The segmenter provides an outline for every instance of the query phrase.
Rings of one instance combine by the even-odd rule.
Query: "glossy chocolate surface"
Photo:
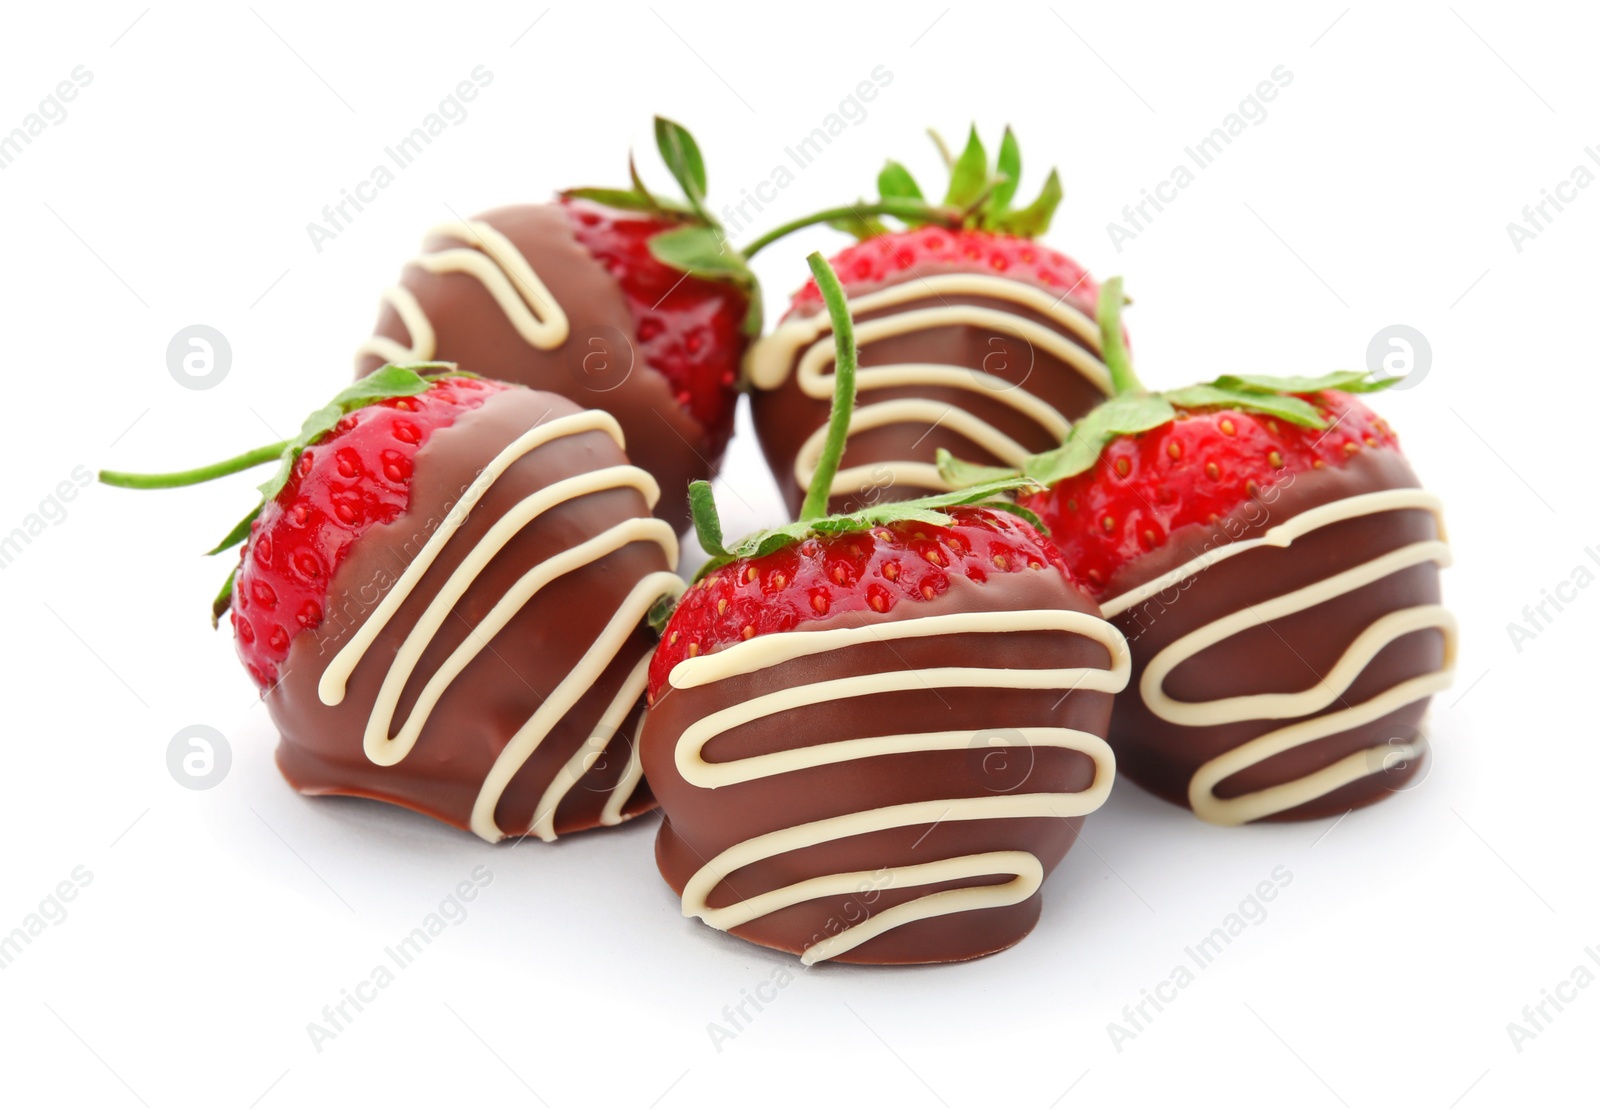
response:
[[[559,204],[513,205],[489,211],[473,219],[487,222],[511,241],[554,297],[571,325],[565,341],[552,349],[529,345],[479,278],[455,270],[437,273],[412,262],[405,267],[400,283],[410,291],[431,324],[437,341],[429,359],[452,362],[466,371],[567,396],[581,406],[609,411],[624,429],[629,457],[658,480],[662,494],[656,514],[681,529],[687,526],[687,487],[690,480],[711,476],[724,449],[677,401],[669,381],[636,355],[634,322],[619,283],[575,238],[568,214]],[[410,346],[416,344],[394,306],[385,300],[374,333]],[[427,252],[468,245],[457,237],[434,232],[423,244]],[[366,375],[385,362],[371,354],[358,357],[357,374]]]
[[[677,893],[707,861],[740,841],[803,823],[900,803],[1017,794],[1083,791],[1094,781],[1096,762],[1076,749],[1032,747],[1008,726],[1064,726],[1104,737],[1112,696],[1098,691],[945,686],[834,700],[768,717],[710,740],[703,755],[713,763],[857,737],[956,729],[974,733],[970,748],[857,758],[710,789],[688,783],[676,765],[673,749],[686,728],[711,712],[774,690],[889,671],[923,671],[944,667],[1018,668],[1111,667],[1111,658],[1101,642],[1073,633],[1031,631],[1017,633],[940,635],[878,643],[794,660],[690,690],[665,688],[647,714],[640,742],[646,773],[667,817],[657,839],[657,866]],[[1000,883],[1007,877],[987,876],[919,886],[895,886],[895,868],[992,850],[1024,850],[1037,857],[1048,875],[1079,834],[1080,817],[947,820],[836,839],[761,860],[726,876],[707,901],[716,908],[818,876],[846,873],[860,882],[837,895],[804,901],[734,927],[731,933],[758,944],[797,954],[872,915],[914,898],[962,886]],[[1040,917],[1041,897],[1036,891],[1020,903],[937,916],[896,927],[837,957],[842,962],[893,964],[962,960],[1000,951],[1025,937]],[[1093,613],[1094,605],[1053,569],[997,577],[981,586],[959,581],[931,602],[902,602],[885,614],[846,614],[800,625],[796,631],[858,626],[879,620],[1022,609],[1068,609]]]
[[[411,752],[392,767],[375,764],[363,750],[363,736],[379,689],[399,646],[466,554],[519,500],[567,477],[628,461],[610,437],[599,430],[553,440],[514,462],[491,487],[354,669],[343,702],[327,706],[317,694],[322,674],[491,459],[524,432],[543,422],[580,411],[576,404],[549,393],[517,390],[499,393],[430,437],[417,456],[409,510],[393,523],[371,527],[335,572],[323,624],[295,637],[278,684],[264,699],[282,738],[276,760],[289,783],[306,794],[353,795],[396,803],[465,829],[487,773],[511,736],[534,714],[551,690],[587,654],[594,639],[638,580],[669,567],[659,545],[638,540],[551,583],[494,636],[444,692]],[[392,733],[409,714],[422,686],[504,593],[534,565],[626,520],[651,515],[645,498],[633,488],[612,488],[560,503],[520,530],[479,575],[428,646],[402,694]],[[528,832],[540,798],[557,772],[587,743],[629,673],[654,645],[653,634],[642,625],[589,690],[543,740],[502,796],[494,821],[509,836]],[[619,724],[596,764],[561,801],[554,820],[558,834],[594,827],[627,765],[638,707]],[[624,816],[637,815],[654,803],[642,784],[622,809]]]

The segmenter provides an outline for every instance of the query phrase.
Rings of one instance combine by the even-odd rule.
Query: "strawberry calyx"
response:
[[[629,157],[630,187],[578,187],[561,192],[561,198],[587,200],[619,209],[647,213],[672,220],[673,226],[650,237],[648,244],[651,254],[660,262],[697,278],[734,284],[746,295],[749,303],[742,330],[750,337],[759,336],[764,320],[759,284],[745,257],[729,243],[725,231],[706,206],[707,177],[704,159],[698,144],[686,127],[659,115],[654,119],[654,134],[659,155],[685,196],[683,201],[663,198],[645,185],[631,151]]]
[[[1340,371],[1317,377],[1273,377],[1250,374],[1228,374],[1207,383],[1156,393],[1145,388],[1133,370],[1119,319],[1124,301],[1122,277],[1113,277],[1103,284],[1096,313],[1113,388],[1111,397],[1073,425],[1062,446],[1030,457],[1019,467],[991,467],[962,461],[942,449],[936,454],[941,475],[951,485],[995,484],[1010,476],[1020,490],[1030,484],[1045,487],[1089,471],[1100,459],[1104,449],[1117,438],[1153,431],[1188,415],[1227,409],[1279,419],[1307,429],[1326,429],[1331,422],[1308,397],[1327,390],[1359,394],[1380,391],[1398,382],[1396,377],[1385,378],[1372,371]]]
[[[1033,239],[1045,232],[1064,194],[1058,172],[1052,167],[1039,195],[1028,205],[1016,209],[1013,205],[1021,174],[1021,150],[1009,125],[1005,130],[992,164],[974,125],[960,154],[953,157],[939,133],[929,130],[950,176],[942,202],[929,202],[911,172],[900,162],[889,159],[877,177],[878,199],[834,207],[785,223],[757,238],[744,248],[742,255],[747,260],[775,241],[801,229],[824,224],[855,236],[860,242],[895,230],[879,219],[896,218],[907,230],[932,225],[955,230],[966,229]]]
[[[1054,542],[1020,518],[997,509],[969,506],[950,509],[952,523],[940,527],[906,521],[805,539],[765,556],[740,558],[696,581],[661,627],[662,639],[649,668],[648,693],[652,703],[669,684],[673,669],[684,660],[717,653],[760,636],[792,631],[801,626],[826,625],[849,615],[869,623],[878,616],[904,616],[963,586],[974,587],[1052,570],[1077,585]]]
[[[696,582],[723,566],[744,559],[765,557],[797,543],[906,521],[946,528],[957,521],[946,509],[968,507],[998,508],[1020,517],[1042,532],[1045,528],[1036,515],[1006,498],[1018,485],[1017,477],[988,481],[950,493],[879,505],[846,514],[828,514],[829,494],[843,455],[855,402],[857,362],[854,328],[840,281],[820,252],[807,258],[830,315],[835,341],[835,383],[829,423],[823,449],[797,519],[794,523],[755,532],[730,545],[726,544],[710,483],[700,480],[690,483],[690,504],[698,540],[709,557],[696,576]],[[670,606],[659,601],[650,621],[661,632],[670,618]]]
[[[452,363],[432,362],[408,366],[386,365],[341,390],[327,404],[308,415],[296,437],[257,448],[217,463],[177,472],[150,474],[102,470],[98,476],[101,483],[128,489],[168,489],[202,483],[274,461],[278,464],[273,476],[257,487],[262,499],[206,555],[218,555],[244,542],[267,506],[287,485],[303,452],[334,430],[346,416],[371,404],[422,394],[442,379],[478,380],[474,374],[459,372]],[[214,629],[231,606],[237,566],[230,574],[212,603],[212,622]]]

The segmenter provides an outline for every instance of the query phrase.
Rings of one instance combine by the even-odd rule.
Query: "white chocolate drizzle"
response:
[[[1212,759],[1196,771],[1189,785],[1190,806],[1199,818],[1221,825],[1243,824],[1310,802],[1354,781],[1418,758],[1423,749],[1412,742],[1390,742],[1359,751],[1298,779],[1225,800],[1215,795],[1217,786],[1231,776],[1300,745],[1365,725],[1451,685],[1456,643],[1456,621],[1444,606],[1427,604],[1391,611],[1360,632],[1316,685],[1296,693],[1246,695],[1202,701],[1182,701],[1167,695],[1164,683],[1173,671],[1233,636],[1327,602],[1424,562],[1443,567],[1451,562],[1437,497],[1416,488],[1368,492],[1313,508],[1269,529],[1262,536],[1218,547],[1173,570],[1103,604],[1103,615],[1113,618],[1215,565],[1259,547],[1287,547],[1306,534],[1333,524],[1392,511],[1413,509],[1431,512],[1439,524],[1439,538],[1407,544],[1311,584],[1246,607],[1203,626],[1173,642],[1150,660],[1139,679],[1139,693],[1152,714],[1177,726],[1211,726],[1263,719],[1302,719],[1274,729]],[[1443,668],[1404,680],[1355,706],[1343,700],[1347,689],[1385,647],[1407,634],[1438,629],[1446,639]]]
[[[924,617],[843,629],[799,631],[763,635],[716,653],[679,662],[669,676],[672,687],[689,691],[795,660],[877,642],[947,635],[982,636],[1034,632],[1060,632],[1090,637],[1108,650],[1111,668],[1009,669],[969,666],[937,667],[826,679],[771,692],[715,711],[688,727],[675,745],[675,763],[684,780],[698,787],[717,788],[862,758],[970,748],[984,733],[961,730],[851,738],[721,762],[708,762],[701,753],[710,740],[776,713],[821,707],[851,697],[945,688],[1119,692],[1129,680],[1130,660],[1126,643],[1116,628],[1095,616],[1068,610],[1037,609]],[[992,741],[1003,743],[1020,737],[1029,748],[1058,748],[1082,752],[1095,763],[1095,775],[1089,788],[1071,793],[982,794],[974,797],[902,803],[808,822],[739,842],[708,860],[689,880],[683,892],[683,913],[725,930],[805,901],[848,894],[884,866],[871,865],[805,880],[713,909],[708,898],[728,875],[773,856],[835,840],[900,827],[956,820],[1084,816],[1106,800],[1116,768],[1112,753],[1102,738],[1059,726],[994,728]],[[911,887],[999,874],[1013,878],[1003,883],[947,889],[894,905],[810,946],[800,958],[807,965],[840,955],[895,927],[944,914],[1020,903],[1034,894],[1046,870],[1030,851],[993,850],[924,863],[889,867],[891,878],[884,888]]]
[[[533,348],[555,349],[566,341],[570,329],[566,314],[526,258],[507,237],[485,221],[447,222],[430,230],[428,236],[446,236],[465,242],[465,246],[445,247],[416,257],[410,263],[435,274],[460,273],[470,275],[483,285],[521,337]],[[412,292],[401,284],[385,289],[381,299],[396,311],[411,340],[408,346],[382,334],[371,337],[358,350],[358,356],[374,356],[389,363],[406,364],[432,360],[436,354],[436,336],[432,323]]]
[[[523,498],[490,528],[459,563],[400,644],[382,682],[365,729],[362,748],[373,763],[387,766],[401,762],[415,745],[442,695],[505,626],[554,580],[641,540],[659,545],[669,567],[677,566],[678,539],[670,524],[640,516],[622,522],[531,567],[500,597],[424,684],[411,711],[394,736],[388,734],[402,695],[426,650],[485,568],[521,530],[560,504],[611,489],[634,488],[653,507],[660,491],[649,473],[630,465],[613,465],[566,478]],[[495,812],[507,786],[558,722],[598,683],[658,597],[684,588],[676,574],[660,570],[635,584],[596,640],[503,747],[481,787],[470,818],[473,832],[492,842],[506,836],[495,823]],[[325,705],[342,703],[350,676],[464,522],[498,478],[520,458],[557,439],[599,430],[623,447],[623,435],[615,419],[604,412],[591,410],[555,419],[532,428],[499,452],[475,479],[381,601],[329,663],[319,681],[318,694]],[[626,720],[646,686],[649,654],[632,669],[586,742],[550,784],[537,805],[529,832],[547,841],[555,839],[554,818],[561,799],[587,773]],[[621,811],[643,773],[633,755],[603,809],[601,819],[607,826],[622,821]]]
[[[948,272],[908,281],[849,299],[849,307],[855,316],[925,298],[955,296],[940,306],[904,310],[856,323],[859,345],[949,325],[969,325],[1019,339],[1069,365],[1101,392],[1110,392],[1110,375],[1101,358],[1098,326],[1071,303],[1030,284],[993,275]],[[1053,445],[1065,440],[1072,424],[1056,408],[1018,384],[986,371],[954,364],[903,363],[861,367],[858,371],[858,392],[895,388],[941,387],[973,392],[1010,408],[1043,427]],[[793,366],[803,393],[815,400],[831,399],[834,346],[826,312],[787,320],[751,347],[745,365],[752,385],[769,391],[783,384]],[[902,423],[944,428],[971,439],[1003,463],[1019,467],[1032,451],[972,412],[934,399],[909,396],[858,407],[851,420],[850,434]],[[892,483],[939,491],[951,489],[931,462],[892,461],[839,470],[831,495],[846,495],[884,482],[881,469],[892,471]],[[825,422],[803,444],[794,461],[794,478],[803,491],[814,475],[826,433]],[[1020,314],[964,302],[963,295],[1008,301],[1056,322],[1061,330],[1052,329]]]

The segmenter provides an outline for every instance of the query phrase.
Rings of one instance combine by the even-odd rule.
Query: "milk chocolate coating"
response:
[[[353,670],[342,704],[326,706],[316,692],[323,673],[478,475],[501,450],[533,426],[581,410],[552,393],[516,390],[498,393],[428,438],[416,458],[409,509],[395,521],[368,529],[333,575],[324,622],[294,637],[277,686],[264,699],[281,738],[276,761],[289,783],[302,793],[358,796],[395,803],[467,830],[475,799],[497,756],[558,682],[572,670],[638,580],[669,567],[658,544],[638,540],[553,582],[535,596],[474,658],[443,694],[410,752],[392,767],[374,764],[363,751],[363,735],[380,686],[401,644],[462,559],[519,500],[564,478],[628,461],[602,430],[555,439],[516,461],[496,480]],[[424,684],[515,581],[536,564],[625,520],[651,515],[644,497],[634,489],[609,489],[557,504],[519,531],[479,575],[428,646],[402,695],[390,733],[403,723]],[[593,687],[552,730],[507,787],[494,819],[506,835],[527,833],[536,805],[556,772],[585,745],[624,679],[655,642],[647,627],[640,626]],[[594,827],[629,758],[638,715],[630,712],[586,777],[564,796],[553,820],[558,834]],[[624,818],[649,810],[654,802],[643,783],[624,806]]]
[[[400,281],[416,298],[437,335],[433,360],[452,362],[477,374],[567,396],[581,406],[610,412],[623,428],[630,459],[657,479],[662,492],[656,515],[682,530],[688,524],[687,487],[691,480],[711,477],[726,447],[726,432],[713,436],[677,402],[670,382],[637,354],[635,324],[618,280],[577,241],[566,210],[554,204],[504,206],[477,216],[511,240],[570,319],[567,341],[549,350],[530,345],[518,332],[481,281],[459,271],[436,274],[413,263],[405,267]],[[373,332],[409,346],[415,343],[395,309],[385,301]],[[426,252],[467,245],[457,238],[433,234],[423,243]],[[361,355],[356,372],[364,376],[385,363],[377,356]]]
[[[1099,389],[1068,363],[1020,338],[976,325],[954,323],[887,337],[860,345],[860,368],[908,363],[948,364],[985,372],[1022,386],[1073,421],[1105,399]],[[758,438],[791,515],[797,516],[805,495],[795,478],[794,461],[806,439],[829,422],[830,399],[813,399],[802,390],[795,374],[802,348],[783,383],[773,390],[751,392],[752,414]],[[945,426],[930,432],[928,423],[911,421],[852,433],[841,464],[845,468],[895,461],[933,462],[940,447],[967,462],[1004,465],[983,447]],[[1058,447],[1060,439],[1020,412],[976,391],[941,385],[910,385],[858,392],[857,410],[875,403],[902,398],[927,399],[966,410],[1036,453]],[[1007,312],[1064,334],[1060,322],[1016,303],[983,295],[932,295],[853,315],[857,326],[888,315],[956,302]],[[928,495],[925,488],[895,482],[887,472],[865,492],[834,495],[829,505],[835,512]],[[918,270],[927,275],[959,271],[956,267],[931,265]],[[1068,298],[1093,322],[1094,308]],[[853,297],[878,288],[852,285]]]
[[[1439,538],[1435,516],[1427,510],[1401,509],[1341,521],[1303,535],[1286,548],[1261,546],[1199,572],[1188,582],[1110,619],[1127,637],[1132,655],[1133,679],[1114,705],[1110,738],[1121,774],[1167,800],[1188,807],[1190,780],[1202,764],[1269,731],[1307,718],[1262,719],[1211,726],[1180,726],[1157,717],[1142,700],[1138,680],[1157,653],[1200,626],[1414,543]],[[1299,692],[1317,686],[1360,632],[1395,609],[1441,602],[1438,566],[1423,562],[1303,611],[1251,628],[1185,662],[1166,679],[1165,692],[1180,701],[1202,701],[1238,695]],[[1296,474],[1219,525],[1196,525],[1175,531],[1163,545],[1119,571],[1104,600],[1132,590],[1220,544],[1257,537],[1308,509],[1363,493],[1418,486],[1418,479],[1402,455],[1389,449],[1364,450],[1346,465]],[[1225,800],[1288,782],[1372,746],[1416,740],[1429,702],[1426,697],[1360,726],[1289,749],[1220,782],[1215,793]],[[1353,707],[1403,681],[1442,669],[1446,653],[1444,635],[1432,629],[1405,635],[1384,647],[1329,709]],[[1281,821],[1330,817],[1386,797],[1426,769],[1420,758],[1402,770],[1377,771],[1304,804],[1267,817]]]
[[[1105,737],[1112,696],[1102,692],[945,687],[839,700],[766,718],[712,739],[703,754],[714,763],[862,736],[957,729],[974,731],[973,748],[854,759],[710,789],[687,783],[677,768],[673,749],[685,729],[711,712],[773,690],[824,680],[957,665],[996,668],[1110,668],[1110,657],[1100,642],[1060,631],[921,637],[810,656],[687,691],[668,686],[656,696],[641,730],[640,745],[645,771],[666,815],[656,843],[657,865],[677,893],[706,861],[743,840],[806,822],[894,804],[957,798],[1085,790],[1094,781],[1095,762],[1081,751],[1021,744],[996,749],[988,732],[1015,726],[1063,726]],[[863,881],[893,882],[882,870],[992,850],[1029,850],[1049,874],[1077,838],[1081,818],[1052,816],[939,822],[874,832],[796,850],[734,871],[707,900],[715,908],[817,876],[858,870]],[[964,960],[1004,950],[1024,937],[1038,921],[1042,900],[1038,891],[1018,904],[936,916],[889,930],[834,958],[853,963],[902,964]],[[730,929],[732,934],[755,943],[796,954],[869,916],[920,896],[965,886],[1002,883],[1009,877],[990,875],[915,887],[890,887],[802,902]],[[1096,607],[1053,568],[994,577],[984,586],[958,581],[932,602],[899,602],[887,619],[1022,609],[1073,609],[1094,614]],[[875,621],[879,615],[858,613],[802,622],[795,631],[850,627]]]

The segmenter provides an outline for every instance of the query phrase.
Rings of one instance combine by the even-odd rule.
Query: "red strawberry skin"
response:
[[[639,353],[645,364],[663,375],[673,387],[677,402],[703,425],[718,454],[731,435],[737,396],[738,369],[747,341],[741,329],[748,306],[747,296],[735,285],[691,276],[657,260],[649,251],[648,239],[677,225],[670,217],[612,208],[584,199],[561,199],[579,243],[619,282],[634,320]]]
[[[1087,308],[1096,305],[1100,289],[1084,268],[1063,254],[1028,238],[979,230],[953,230],[930,226],[878,235],[844,249],[829,261],[848,295],[855,295],[923,275],[952,272],[978,272],[1000,275],[1075,299]],[[821,313],[824,302],[813,278],[795,294],[788,315]]]
[[[606,410],[622,424],[630,460],[657,478],[662,494],[655,510],[664,521],[687,527],[687,485],[714,472],[731,436],[741,360],[748,340],[742,332],[749,298],[736,282],[702,280],[663,264],[649,251],[649,239],[676,226],[678,218],[620,209],[576,198],[558,198],[546,203],[508,205],[477,214],[469,224],[487,226],[491,240],[453,226],[435,229],[423,240],[422,253],[403,267],[396,289],[384,293],[372,335],[357,353],[355,373],[363,377],[386,363],[452,362],[485,377],[563,395],[584,407]],[[566,323],[564,338],[530,342],[492,280],[515,285],[523,271],[515,256],[544,284]],[[511,256],[493,249],[499,237],[509,244]]]
[[[233,590],[231,613],[238,655],[263,691],[277,684],[280,667],[296,634],[321,624],[333,573],[369,527],[394,521],[408,509],[415,456],[433,434],[508,386],[489,380],[447,376],[417,395],[378,402],[347,414],[331,431],[301,454],[285,487],[264,507],[243,547]]]
[[[1063,429],[1045,424],[1020,403],[1030,395],[1068,421],[1078,419],[1104,400],[1103,386],[1048,348],[1036,346],[1010,326],[999,328],[973,317],[984,313],[1013,316],[1084,350],[1089,359],[1098,359],[1098,336],[1082,336],[1055,317],[1072,313],[1091,321],[1100,286],[1074,260],[1032,239],[1010,234],[927,226],[872,237],[842,250],[829,261],[851,299],[899,286],[904,301],[855,313],[857,331],[872,330],[874,321],[916,312],[951,310],[947,320],[894,327],[861,343],[861,368],[937,365],[989,374],[1022,387],[1020,392],[986,390],[977,382],[917,379],[861,388],[861,409],[905,401],[917,417],[862,424],[852,432],[844,463],[852,478],[833,493],[829,508],[840,511],[922,496],[943,486],[928,483],[936,451],[942,448],[965,460],[993,465],[1017,464],[995,456],[995,442],[1008,439],[1029,452],[1042,452],[1058,445]],[[828,401],[799,384],[800,351],[790,347],[780,331],[756,344],[747,363],[756,384],[751,401],[755,429],[786,504],[794,515],[803,497],[803,472],[796,467],[809,439],[827,423]],[[951,275],[1010,281],[1042,292],[1051,312],[1025,304],[1014,294],[940,292],[924,282]],[[784,321],[813,319],[825,312],[814,279],[797,292]],[[916,477],[890,463],[927,463]]]
[[[987,679],[936,686],[893,680],[874,690],[871,676],[903,672],[920,681],[951,668],[975,668],[1001,679],[1048,667],[1112,668],[1115,642],[1057,630],[964,631],[963,619],[1033,610],[1096,615],[1093,600],[1073,586],[1054,547],[1022,519],[1005,511],[951,508],[949,526],[899,522],[795,543],[768,557],[731,562],[688,589],[652,661],[650,705],[639,735],[640,762],[666,816],[656,842],[657,867],[691,914],[704,916],[692,885],[763,837],[854,818],[869,827],[831,839],[806,840],[727,872],[704,901],[715,908],[772,895],[812,880],[867,881],[859,891],[846,882],[834,894],[786,901],[727,930],[753,943],[801,955],[871,916],[980,880],[910,879],[918,868],[997,851],[1027,851],[1048,874],[1077,837],[1081,817],[1046,812],[1037,817],[1004,817],[1006,797],[1081,792],[1110,776],[1110,759],[1069,748],[1035,748],[1014,726],[1053,726],[1105,739],[1113,696],[1102,684],[1066,689],[991,684]],[[909,921],[831,957],[856,964],[906,964],[970,959],[1003,949],[1025,936],[1039,918],[1041,897],[1038,891],[1017,902]],[[734,716],[745,703],[770,694],[800,702],[721,729],[699,754],[714,763],[741,757],[794,757],[839,741],[909,741],[923,734],[970,734],[971,747],[881,752],[738,780],[695,779],[683,767],[685,739],[710,718]],[[693,655],[733,668],[744,640],[853,630],[869,637],[855,646],[784,660],[707,684],[674,686],[669,676]],[[864,821],[883,808],[952,803],[993,802],[974,819],[878,828]],[[901,621],[955,619],[955,633],[907,639],[890,627]],[[868,683],[865,695],[831,696],[834,683],[850,689],[860,680]]]
[[[673,667],[689,657],[709,654],[760,635],[788,631],[802,624],[854,612],[889,614],[903,601],[933,601],[959,582],[978,586],[1011,573],[1052,567],[1068,575],[1058,549],[1018,516],[991,508],[949,508],[954,523],[943,527],[908,521],[824,537],[813,537],[764,557],[736,560],[697,582],[682,596],[653,659],[648,689],[652,699],[666,686]]]
[[[1286,474],[1342,467],[1367,451],[1378,449],[1400,450],[1393,428],[1349,393],[1329,391],[1304,397],[1330,425],[1320,430],[1263,415],[1227,409],[1182,412],[1176,421],[1137,435],[1119,437],[1107,445],[1094,467],[1021,501],[1047,525],[1069,568],[1092,595],[1103,598],[1118,572],[1132,561],[1162,546],[1175,531],[1191,525],[1214,523],[1232,514],[1256,493]]]

